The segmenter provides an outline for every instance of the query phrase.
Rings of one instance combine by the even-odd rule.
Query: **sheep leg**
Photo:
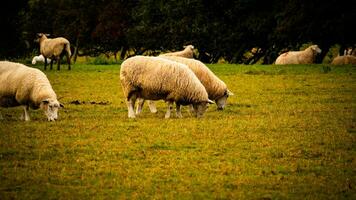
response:
[[[192,104],[189,105],[190,112],[191,114],[195,114],[195,112],[194,108]]]
[[[45,62],[43,63],[45,63],[44,68],[45,71],[47,67],[48,62],[47,64],[47,58],[45,56],[44,60],[45,58]]]
[[[60,68],[60,63],[62,59],[62,56],[59,56],[57,65],[57,69],[59,72]]]
[[[181,109],[181,105],[177,103],[176,104],[176,115],[178,118],[182,118]]]
[[[157,111],[154,101],[148,101],[148,105],[151,112],[152,113],[157,113]]]
[[[138,100],[138,104],[136,108],[136,115],[140,114],[142,111],[142,110],[145,100],[140,98]]]
[[[50,66],[50,70],[54,69],[53,68],[53,60],[55,59],[51,59]]]
[[[165,116],[166,119],[170,118],[171,111],[173,106],[172,107],[173,102],[172,101],[168,101],[167,104],[167,111],[165,115]]]
[[[23,114],[22,114],[20,119],[26,121],[30,121],[29,112],[29,106],[25,105],[27,106],[23,106],[24,110]]]
[[[128,117],[131,118],[135,118],[134,105],[135,105],[136,97],[137,96],[133,95],[127,100],[128,113]]]

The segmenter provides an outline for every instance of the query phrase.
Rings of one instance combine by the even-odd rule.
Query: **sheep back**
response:
[[[331,63],[333,65],[344,65],[351,64],[355,65],[356,63],[356,57],[351,55],[346,55],[342,56],[337,56],[336,59],[335,57]]]
[[[120,74],[120,78],[124,93],[128,100],[130,97],[130,93],[137,93],[137,97],[150,100],[156,100],[163,99],[169,101],[174,101],[183,105],[200,102],[208,102],[208,96],[204,87],[190,69],[186,65],[160,58],[144,56],[135,56],[124,61],[121,66]]]
[[[176,56],[188,58],[192,58],[194,57],[194,53],[193,51],[194,47],[193,45],[190,45],[186,46],[184,50],[175,52],[171,52],[162,54],[160,55],[169,56]]]
[[[159,57],[173,61],[174,61],[185,64],[186,65],[190,68],[201,82],[205,88],[209,96],[209,99],[214,100],[223,96],[227,92],[227,88],[226,84],[213,73],[205,64],[198,60],[193,59],[174,56],[169,56],[161,55],[163,56],[159,56]]]

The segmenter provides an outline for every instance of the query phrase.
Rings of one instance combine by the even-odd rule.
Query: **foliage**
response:
[[[282,1],[274,0],[225,0],[215,1],[193,0],[174,1],[152,0],[133,0],[129,1],[95,0],[91,1],[79,0],[27,0],[14,0],[22,3],[14,5],[6,10],[4,15],[12,16],[4,21],[4,26],[10,26],[5,32],[10,40],[5,40],[2,49],[9,49],[13,50],[0,52],[0,57],[15,57],[20,55],[14,49],[21,49],[25,41],[29,47],[22,49],[28,53],[39,46],[33,42],[36,32],[47,32],[55,36],[64,36],[70,40],[74,49],[75,58],[79,55],[88,55],[93,56],[121,52],[121,59],[136,54],[144,54],[150,52],[173,50],[181,50],[183,45],[192,44],[199,50],[199,59],[205,62],[215,63],[221,58],[229,62],[250,64],[258,62],[262,58],[263,63],[272,63],[281,51],[299,49],[302,44],[309,43],[318,44],[323,51],[317,62],[322,61],[331,46],[339,43],[341,52],[347,47],[356,45],[353,28],[356,24],[355,20],[356,16],[355,8],[351,0],[340,1],[334,0],[327,1],[293,0]],[[251,58],[245,58],[246,52],[256,47],[261,50]]]
[[[213,104],[202,119],[196,119],[190,116],[187,108],[183,110],[183,119],[164,119],[165,104],[157,101],[158,114],[150,114],[146,105],[142,114],[136,119],[128,119],[126,105],[119,82],[119,65],[79,65],[75,64],[72,71],[45,71],[65,108],[60,111],[60,119],[52,124],[46,121],[42,111],[31,111],[32,122],[24,122],[19,120],[21,108],[0,109],[5,120],[0,121],[0,199],[191,199],[355,199],[355,131],[355,82],[356,68],[351,66],[301,65],[290,66],[258,65],[251,66],[223,64],[209,66],[229,87],[235,95],[228,99],[228,105],[224,111],[217,111]],[[329,66],[328,74],[323,72]]]

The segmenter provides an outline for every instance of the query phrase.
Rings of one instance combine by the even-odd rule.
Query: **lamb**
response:
[[[124,94],[127,100],[128,114],[128,118],[135,118],[134,107],[136,99],[138,98],[150,100],[158,100],[162,99],[167,102],[168,108],[164,118],[169,118],[171,111],[173,102],[177,105],[177,116],[182,117],[180,109],[181,105],[193,104],[194,111],[196,117],[202,117],[207,108],[207,104],[213,102],[208,99],[208,95],[204,87],[199,80],[194,74],[186,65],[156,57],[140,56],[135,56],[130,58],[129,58],[122,63],[120,71],[120,79]]]
[[[225,83],[221,80],[204,64],[198,60],[180,57],[174,56],[168,56],[162,55],[158,57],[181,63],[187,65],[194,73],[203,85],[208,93],[208,98],[215,101],[217,105],[218,110],[223,110],[225,106],[228,97],[233,95],[233,93],[229,91]],[[136,112],[137,114],[142,111],[142,107],[144,103],[140,98],[139,103]],[[152,112],[156,112],[155,104],[149,101],[149,107]]]
[[[356,63],[356,57],[351,55],[345,55],[343,56],[339,56],[335,57],[331,63],[333,65],[344,65],[351,64],[355,65]]]
[[[317,46],[319,45],[311,45],[306,49],[302,51],[290,51],[282,54],[276,59],[275,63],[276,65],[295,64],[310,64],[314,63],[316,55],[320,53],[321,53],[321,49]]]
[[[44,64],[45,60],[45,59],[43,55],[42,54],[38,56],[34,56],[32,60],[32,64],[34,65],[38,62],[43,62]],[[51,59],[47,58],[47,61],[50,62],[51,62]]]
[[[28,67],[22,64],[6,61],[0,61],[0,107],[10,107],[23,106],[24,112],[20,118],[28,122],[30,120],[29,113],[29,108],[36,109],[41,108],[44,112],[47,117],[48,121],[55,121],[58,117],[58,108],[64,106],[58,102],[56,94],[53,90],[49,81],[44,73],[37,69]]]
[[[193,58],[194,54],[193,49],[194,51],[194,46],[192,45],[191,45],[184,46],[185,49],[181,51],[166,53],[160,55],[169,56],[177,56],[189,58]]]
[[[44,56],[45,60],[45,64],[44,68],[46,71],[47,63],[47,58],[51,58],[52,59],[50,63],[50,69],[52,69],[54,59],[58,62],[57,66],[57,70],[60,70],[60,65],[61,59],[65,53],[67,59],[68,65],[68,70],[72,69],[71,68],[70,63],[71,52],[70,48],[70,44],[68,40],[62,37],[61,37],[50,39],[47,38],[48,34],[40,33],[37,34],[38,37],[38,41],[40,46],[40,53]]]

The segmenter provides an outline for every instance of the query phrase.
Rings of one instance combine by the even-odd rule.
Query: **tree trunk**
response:
[[[125,59],[125,56],[128,49],[127,46],[124,45],[121,49],[120,55],[120,59],[123,60]]]
[[[79,40],[77,36],[75,43],[73,55],[74,57],[73,62],[75,65],[78,56],[78,52]]]

